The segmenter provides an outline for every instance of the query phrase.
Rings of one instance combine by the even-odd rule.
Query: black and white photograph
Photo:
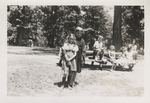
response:
[[[16,96],[14,97],[23,96],[91,96],[110,97],[144,97],[144,68],[143,70],[144,62],[144,5],[128,6],[121,5],[119,6],[100,6],[87,6],[71,5],[67,6],[63,5],[7,5],[7,64],[7,96]]]
[[[32,100],[36,100],[39,103],[46,101],[54,103],[60,102],[71,103],[82,102],[91,103],[91,102],[114,103],[118,102],[125,103],[148,103],[149,99],[147,98],[149,94],[149,82],[146,81],[150,76],[148,76],[148,63],[149,59],[148,52],[149,48],[148,47],[149,42],[148,39],[149,30],[147,26],[148,24],[148,5],[140,3],[121,3],[119,4],[115,2],[101,3],[74,3],[68,4],[60,3],[50,3],[43,0],[44,3],[26,3],[24,0],[23,3],[16,2],[4,3],[4,5],[0,7],[0,12],[4,9],[1,14],[4,15],[5,19],[0,19],[2,22],[0,34],[2,34],[0,38],[0,48],[5,51],[0,51],[1,77],[1,85],[4,96],[0,93],[0,97],[3,102],[10,103],[19,101],[23,102]]]

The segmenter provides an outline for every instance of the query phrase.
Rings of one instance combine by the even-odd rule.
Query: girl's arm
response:
[[[83,38],[82,41],[82,51],[85,51],[85,42]]]
[[[114,52],[114,57],[112,58],[116,59],[116,52]]]
[[[77,45],[76,45],[73,50],[74,51],[74,55],[70,58],[69,57],[69,61],[70,61],[76,57],[77,52],[79,49]]]
[[[67,58],[66,52],[67,44],[65,42],[62,48],[62,50],[66,60],[69,61],[68,56]]]
[[[109,49],[108,53],[110,58],[112,59],[111,53]]]
[[[76,52],[74,52],[74,54],[71,58],[67,59],[70,61],[76,57]]]
[[[100,45],[99,51],[100,50],[104,49],[103,48],[103,43],[101,41],[99,45]]]
[[[63,50],[64,55],[66,60],[69,61],[69,60],[66,54],[66,50]]]

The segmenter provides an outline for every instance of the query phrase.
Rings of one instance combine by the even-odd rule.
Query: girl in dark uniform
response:
[[[83,38],[82,40],[83,29],[81,27],[77,27],[75,31],[76,41],[77,44],[79,49],[76,56],[77,69],[77,73],[80,73],[81,71],[81,67],[85,62],[85,54],[86,56],[85,51],[85,42]]]

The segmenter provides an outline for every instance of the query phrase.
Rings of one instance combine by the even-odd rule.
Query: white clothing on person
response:
[[[95,41],[94,46],[93,47],[98,50],[101,50],[103,45],[103,43],[101,42]]]

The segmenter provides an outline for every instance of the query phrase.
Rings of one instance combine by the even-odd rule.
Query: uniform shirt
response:
[[[77,40],[76,42],[79,48],[79,50],[84,51],[85,49],[85,42],[82,38],[81,40]]]
[[[103,43],[101,41],[100,43],[97,41],[96,40],[93,47],[96,49],[100,49],[98,50],[102,49],[102,47]]]

